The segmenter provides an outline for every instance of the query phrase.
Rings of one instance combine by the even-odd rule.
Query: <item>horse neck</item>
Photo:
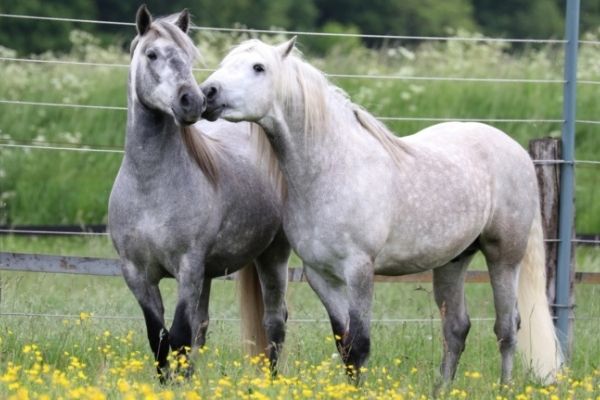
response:
[[[276,154],[286,180],[292,191],[294,186],[303,186],[312,182],[325,170],[356,152],[358,147],[353,145],[352,135],[337,129],[331,129],[326,126],[315,128],[316,132],[306,132],[306,127],[304,121],[304,107],[295,106],[286,107],[277,106],[270,115],[258,122],[263,128]],[[334,126],[340,118],[355,118],[350,110],[343,106],[337,114],[328,113],[328,126]],[[336,94],[328,94],[328,101],[337,101]]]
[[[125,162],[131,165],[136,174],[147,176],[155,176],[160,169],[167,169],[174,164],[179,168],[185,168],[189,163],[183,161],[190,157],[186,157],[186,150],[178,127],[172,117],[151,110],[130,96],[128,102],[127,129],[125,147]]]

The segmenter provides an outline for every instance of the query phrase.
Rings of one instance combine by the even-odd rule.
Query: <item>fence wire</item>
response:
[[[492,38],[482,36],[464,37],[453,37],[393,35],[385,35],[278,30],[194,26],[190,28],[197,31],[260,34],[289,35],[380,39],[400,41],[428,41],[543,44],[564,45],[567,41],[559,39]],[[486,78],[465,77],[381,75],[375,74],[346,74],[328,73],[327,77],[339,79],[370,79],[416,81],[449,81],[464,82],[536,84],[565,84],[564,79]],[[376,117],[383,121],[408,121],[425,122],[472,121],[492,123],[546,123],[555,124],[564,123],[564,119],[554,119],[484,118],[422,117],[389,116]],[[26,143],[15,143],[9,140],[9,143],[0,143],[2,148],[66,151],[123,154],[123,149],[83,145],[62,144],[33,141]],[[126,111],[127,107],[117,106],[46,102],[20,100],[0,99],[0,104],[21,106],[60,107],[95,110]],[[97,24],[129,27],[133,27],[135,23],[114,21],[83,19],[0,13],[0,18],[24,19],[30,20],[87,24]],[[50,64],[89,67],[129,68],[129,64],[88,62],[68,60],[45,60],[29,58],[0,57],[0,61],[7,62]],[[0,229],[1,233],[60,235],[105,236],[108,233],[88,232],[69,232],[14,230]],[[600,161],[590,160],[574,160],[575,165],[600,165]],[[580,124],[600,125],[600,120],[581,119],[575,121]],[[590,80],[577,80],[579,85],[600,85],[600,81]],[[573,243],[598,244],[600,240],[573,239]],[[600,45],[600,40],[578,40],[581,45]],[[536,164],[555,164],[563,162],[562,160],[536,160]],[[198,72],[213,72],[214,68],[194,68]],[[547,242],[557,242],[559,239],[546,239]]]
[[[77,314],[40,313],[22,312],[18,312],[0,312],[0,317],[35,318],[41,318],[71,320],[82,320],[81,315]],[[413,323],[417,324],[430,323],[440,324],[442,322],[441,318],[375,318],[371,319],[371,323],[376,324],[402,324]],[[98,315],[91,313],[91,315],[86,316],[86,320],[117,320],[144,321],[143,316],[123,315]],[[323,318],[291,318],[286,321],[289,323],[317,323],[330,324],[329,319]],[[210,318],[210,322],[225,322],[240,323],[242,319],[234,317],[219,316]],[[574,321],[600,321],[600,316],[578,316],[570,318]],[[478,323],[491,322],[495,322],[495,317],[472,317],[469,321]],[[165,316],[165,320],[171,322],[173,317]]]
[[[325,73],[326,77],[341,79],[359,79],[390,80],[413,81],[437,81],[460,82],[476,82],[499,83],[517,83],[540,84],[564,84],[566,81],[559,79],[542,79],[520,78],[490,78],[439,76],[418,76],[396,75],[360,74],[349,74]],[[7,57],[0,57],[0,61],[11,62],[49,64],[75,66],[98,67],[129,68],[129,64],[87,62],[64,60],[49,60],[31,59]],[[210,73],[215,71],[215,68],[192,68],[196,72],[205,72]],[[590,84],[600,84],[600,81],[581,81]]]
[[[262,34],[312,36],[337,37],[366,38],[373,39],[423,41],[454,41],[477,42],[494,42],[517,43],[544,44],[563,44],[567,41],[560,39],[537,39],[515,38],[493,38],[481,36],[466,37],[428,36],[386,35],[351,33],[338,33],[290,30],[265,29],[239,28],[207,27],[199,26],[191,26],[190,29],[199,31]],[[63,22],[97,24],[135,27],[135,23],[100,20],[83,19],[16,14],[0,13],[0,17],[7,18]]]

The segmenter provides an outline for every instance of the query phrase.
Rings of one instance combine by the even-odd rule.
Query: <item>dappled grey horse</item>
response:
[[[283,186],[277,162],[268,143],[259,132],[260,127],[246,123],[194,124],[204,109],[205,100],[192,75],[192,64],[199,54],[188,36],[189,16],[187,10],[176,16],[154,20],[143,5],[138,11],[136,21],[138,34],[132,43],[128,93],[128,110],[125,154],[111,193],[109,204],[109,228],[111,237],[123,263],[123,276],[141,306],[145,318],[149,342],[158,363],[158,372],[162,381],[167,377],[169,348],[182,354],[204,344],[209,319],[208,310],[211,279],[242,269],[240,289],[249,325],[258,327],[249,339],[255,342],[258,351],[267,351],[273,366],[284,337],[287,314],[284,296],[287,283],[287,263],[290,247],[282,231],[281,215]],[[170,331],[165,328],[163,304],[158,284],[163,277],[174,277],[178,283],[178,298],[173,322]]]
[[[435,125],[416,134],[399,139],[369,113],[351,102],[341,90],[330,84],[322,73],[295,54],[293,39],[278,46],[271,46],[257,40],[244,42],[225,57],[220,66],[201,86],[209,102],[204,118],[254,121],[262,126],[277,155],[288,186],[288,194],[284,214],[284,228],[293,248],[303,260],[307,278],[328,312],[339,351],[353,377],[368,358],[370,347],[370,324],[374,274],[401,275],[433,269],[434,294],[443,322],[444,351],[441,366],[441,382],[448,382],[454,377],[470,326],[464,295],[464,280],[466,268],[474,253],[481,249],[486,259],[494,296],[496,319],[494,327],[502,359],[502,382],[508,382],[511,377],[513,355],[517,341],[527,364],[541,380],[552,381],[562,361],[545,295],[544,254],[537,184],[532,161],[522,147],[501,131],[485,124],[452,122]]]

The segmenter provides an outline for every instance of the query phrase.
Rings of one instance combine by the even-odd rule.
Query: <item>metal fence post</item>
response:
[[[579,33],[579,22],[580,0],[567,0],[566,4],[565,55],[564,78],[565,78],[563,111],[564,123],[562,134],[562,153],[564,161],[561,165],[561,174],[559,216],[559,239],[557,275],[556,283],[557,331],[562,350],[566,356],[570,356],[569,334],[570,330],[570,286],[572,239],[573,235],[574,197],[574,156],[576,101],[577,69],[577,60]]]

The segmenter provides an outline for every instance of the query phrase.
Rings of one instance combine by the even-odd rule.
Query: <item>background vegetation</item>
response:
[[[507,0],[503,1],[485,0],[407,0],[399,1],[377,0],[305,0],[301,1],[287,0],[227,0],[223,2],[211,0],[146,0],[150,9],[158,15],[171,13],[187,6],[191,10],[198,25],[216,27],[229,27],[238,24],[257,29],[267,29],[271,27],[298,30],[337,31],[350,31],[368,34],[425,35],[445,36],[449,30],[464,29],[480,32],[488,36],[531,38],[563,37],[565,0]],[[21,0],[17,1],[1,0],[0,13],[48,16],[126,22],[132,21],[138,2],[115,0]],[[68,51],[71,47],[66,35],[74,28],[82,28],[82,24],[32,21],[5,18],[0,25],[0,44],[8,43],[21,54],[33,52],[57,51]],[[600,24],[600,0],[586,0],[581,2],[582,32],[593,30]],[[116,36],[125,41],[129,36],[123,36],[120,28],[109,25],[86,25],[86,29],[111,40]],[[367,39],[368,45],[378,47],[383,43],[379,40]]]
[[[562,119],[562,87],[561,83],[483,82],[468,82],[457,80],[365,79],[332,77],[333,81],[345,89],[355,101],[386,120],[391,129],[401,135],[413,133],[433,123],[429,121],[405,121],[392,118],[517,119]],[[17,225],[53,224],[73,224],[88,225],[106,222],[108,196],[122,156],[118,153],[97,153],[2,147],[0,167],[0,224]],[[507,44],[495,42],[429,41],[410,48],[399,45],[388,45],[378,49],[367,48],[355,38],[329,38],[324,56],[310,54],[310,38],[301,36],[298,43],[312,63],[331,74],[392,75],[410,77],[516,78],[562,80],[562,47],[549,45],[511,50]],[[70,52],[60,55],[49,52],[37,57],[47,61],[72,61],[117,64],[111,67],[1,61],[2,76],[11,78],[0,80],[0,97],[6,100],[125,107],[128,54],[118,46],[103,44],[101,40],[87,32],[75,30],[69,34]],[[0,104],[0,143],[27,143],[119,150],[123,148],[126,111],[118,110]],[[579,232],[600,232],[600,204],[597,200],[600,180],[597,165],[577,165],[577,228]],[[215,67],[228,49],[249,35],[199,31],[193,34],[204,55],[204,67]],[[491,122],[526,146],[529,139],[560,135],[561,123],[515,122]],[[577,124],[577,159],[598,160],[600,144],[597,124]],[[583,45],[580,54],[579,79],[600,81],[600,45]],[[579,84],[577,118],[584,120],[597,120],[597,84]],[[0,56],[15,57],[15,50],[0,47]],[[283,41],[282,36],[262,35],[264,40]],[[201,81],[208,72],[198,71],[197,78]],[[125,27],[124,31],[133,37],[133,27]],[[597,40],[598,34],[590,33],[585,38]],[[458,31],[459,36],[474,35],[464,31]]]

